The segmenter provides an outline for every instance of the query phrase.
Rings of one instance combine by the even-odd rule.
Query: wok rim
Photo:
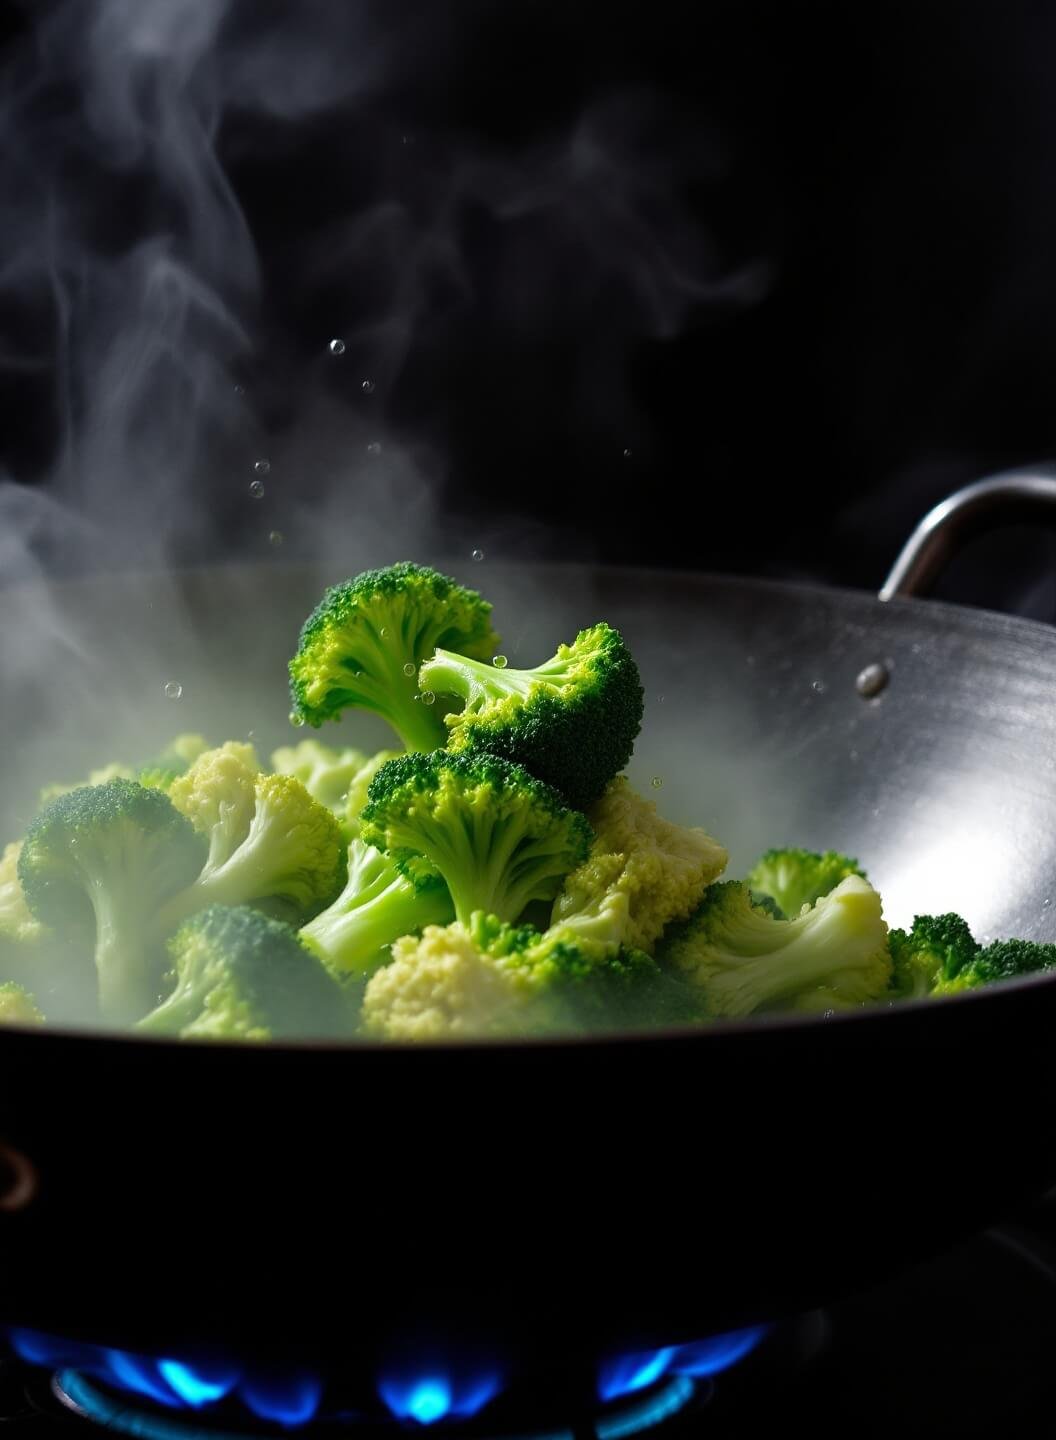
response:
[[[813,1014],[790,1013],[671,1026],[630,1027],[580,1034],[522,1036],[477,1036],[448,1040],[383,1040],[367,1036],[341,1041],[330,1039],[277,1040],[254,1042],[139,1035],[130,1030],[9,1023],[0,1028],[0,1042],[6,1036],[36,1040],[117,1046],[134,1054],[153,1049],[166,1053],[206,1052],[226,1056],[236,1053],[299,1054],[333,1057],[348,1054],[399,1054],[432,1055],[506,1052],[545,1054],[564,1051],[697,1043],[758,1036],[771,1032],[812,1034],[872,1024],[883,1014],[925,1015],[936,1010],[964,1011],[966,1007],[999,1003],[1002,996],[1056,987],[1055,971],[1003,980],[936,1000],[926,997],[872,1002],[855,1009]],[[678,584],[771,594],[792,594],[819,601],[848,601],[858,607],[949,616],[959,623],[1044,637],[1056,647],[1056,629],[1043,621],[938,599],[898,596],[884,601],[871,590],[733,573],[571,561],[499,560],[493,567],[512,573],[567,572],[579,578],[594,571],[611,578],[632,577],[644,585],[660,577]],[[251,560],[181,565],[163,569],[122,571],[115,575],[88,574],[58,580],[35,577],[0,583],[0,593],[9,589],[106,589],[128,581],[202,580],[215,575],[319,573],[311,560],[286,560],[277,564]],[[442,557],[428,563],[465,568],[457,557]]]

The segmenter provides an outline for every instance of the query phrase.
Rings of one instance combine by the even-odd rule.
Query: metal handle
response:
[[[1039,518],[1056,525],[1056,465],[1044,465],[1021,471],[1011,471],[970,484],[939,503],[921,520],[899,554],[878,596],[883,601],[928,593],[940,572],[966,540],[998,526]]]
[[[39,1181],[37,1170],[30,1160],[18,1150],[0,1140],[0,1213],[21,1211],[29,1205],[37,1193]]]

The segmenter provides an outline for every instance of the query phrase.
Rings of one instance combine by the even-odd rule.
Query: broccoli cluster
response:
[[[741,881],[724,879],[727,851],[705,830],[672,823],[623,776],[642,721],[644,690],[625,638],[603,621],[586,627],[533,668],[512,668],[499,654],[488,601],[433,569],[408,563],[368,572],[328,590],[303,626],[289,670],[293,724],[317,726],[360,708],[389,723],[401,747],[377,752],[304,738],[277,747],[264,767],[251,743],[186,734],[142,760],[107,761],[80,783],[50,785],[24,838],[0,854],[0,1023],[29,1027],[50,1020],[127,1027],[164,1039],[257,1041],[366,1035],[402,1042],[697,1023],[786,1013],[825,1014],[869,1004],[927,999],[1056,968],[1056,946],[1006,939],[982,947],[958,915],[917,916],[909,930],[887,930],[879,895],[856,860],[835,850],[768,849]]]

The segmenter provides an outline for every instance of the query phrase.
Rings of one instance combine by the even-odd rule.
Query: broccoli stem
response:
[[[148,1033],[167,1034],[178,1034],[195,1019],[201,1008],[201,998],[193,987],[178,984],[173,993],[140,1021],[136,1028]]]
[[[356,657],[356,667],[351,676],[349,688],[356,704],[372,709],[393,727],[408,752],[430,752],[446,744],[446,729],[440,716],[430,707],[416,699],[416,677],[404,674],[402,666],[406,655],[413,654],[413,641],[405,639],[402,634],[390,642],[368,631],[369,639],[363,644],[367,654]]]
[[[474,660],[439,648],[434,657],[423,666],[419,678],[423,689],[460,698],[465,702],[465,712],[475,713],[487,702],[501,700],[515,694],[525,698],[536,683],[549,681],[557,689],[575,663],[579,662],[555,658],[532,670],[497,668],[493,663]]]
[[[88,891],[96,918],[95,960],[97,971],[100,1012],[105,1019],[120,1024],[136,1021],[152,1007],[153,999],[150,983],[150,966],[137,945],[130,948],[126,936],[142,936],[144,929],[139,916],[119,913],[110,894],[102,884],[91,884]]]
[[[336,973],[367,976],[381,963],[393,942],[400,937],[418,932],[429,924],[446,924],[451,918],[451,901],[443,887],[419,891],[401,876],[376,893],[356,897],[343,904],[344,897],[303,927],[300,933],[302,941]]]

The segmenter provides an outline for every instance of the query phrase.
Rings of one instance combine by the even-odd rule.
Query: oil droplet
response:
[[[633,452],[631,448],[628,447],[623,449],[622,455],[625,460],[630,460],[633,456]]]
[[[259,459],[254,464],[254,470],[258,475],[263,476],[269,473],[271,468],[270,461],[266,459]]]
[[[814,692],[818,694],[824,693],[827,687],[825,681],[817,679],[812,682],[811,687]]]
[[[377,441],[373,441],[368,444],[366,448],[368,456],[375,457],[380,455],[382,451],[381,443]]]
[[[651,783],[653,788],[658,789],[662,787],[663,783],[662,777],[658,776],[653,776]]]
[[[283,533],[277,530],[273,530],[268,533],[269,544],[274,548],[279,548],[283,544],[284,538]]]
[[[164,693],[166,697],[171,700],[179,700],[182,696],[183,688],[181,683],[174,681],[169,681],[164,686]]]
[[[370,379],[364,379],[361,383],[361,391],[367,395],[374,393],[375,387],[375,382]]]
[[[497,654],[492,658],[492,663],[495,668],[502,669],[506,668],[509,659],[503,654]]]
[[[428,690],[424,690],[420,695],[421,703],[428,706],[433,704],[435,701],[435,694]]]
[[[416,666],[411,662],[406,662],[403,667],[403,672],[405,676],[410,677],[414,676],[416,673]]]
[[[471,552],[471,558],[473,562],[478,563],[482,562],[485,558],[485,553],[483,549],[477,548]]]
[[[250,495],[255,499],[262,499],[265,493],[265,487],[262,481],[257,478],[250,482],[249,489]]]
[[[291,711],[288,716],[289,722],[294,728],[302,728],[305,723],[304,717],[295,711]]]
[[[329,343],[329,350],[332,355],[339,356],[345,352],[345,343],[342,339],[334,337]]]

